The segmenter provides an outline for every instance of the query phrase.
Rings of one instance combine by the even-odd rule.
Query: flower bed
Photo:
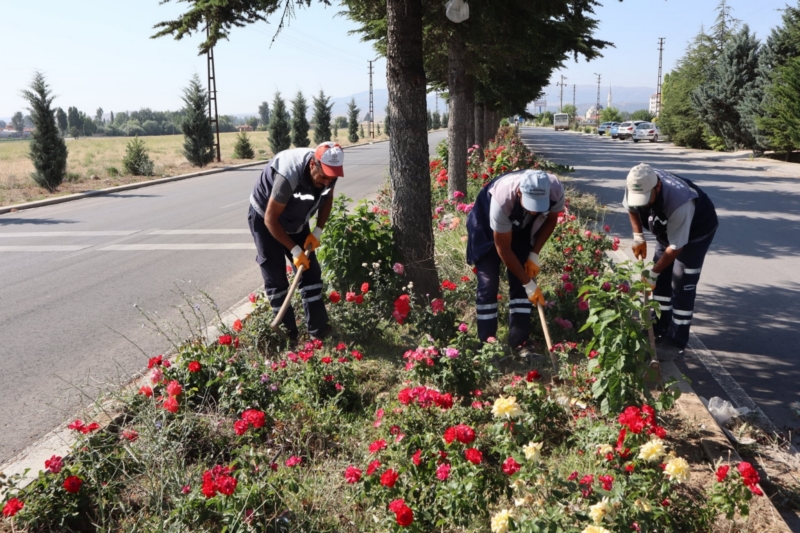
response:
[[[442,281],[441,295],[418,295],[391,253],[391,233],[384,205],[362,204],[349,214],[340,200],[332,216],[325,254],[328,307],[337,338],[306,343],[289,350],[269,328],[270,307],[255,294],[253,316],[224,332],[213,346],[193,342],[182,346],[173,361],[159,356],[148,361],[149,382],[135,394],[119,394],[124,414],[105,429],[89,420],[71,423],[78,440],[68,457],[51,457],[36,481],[19,491],[15,479],[5,480],[4,522],[18,530],[301,531],[481,531],[504,532],[709,531],[718,522],[744,531],[745,523],[726,521],[747,513],[747,500],[760,493],[757,473],[745,463],[720,466],[708,487],[693,481],[689,464],[697,464],[683,437],[682,422],[668,411],[675,395],[667,391],[653,394],[645,378],[649,357],[641,324],[633,318],[644,309],[637,294],[644,288],[635,265],[609,270],[602,252],[617,245],[591,220],[598,207],[588,198],[570,190],[570,203],[542,257],[542,273],[562,365],[560,377],[518,359],[505,373],[495,363],[509,354],[501,342],[479,343],[473,334],[475,278],[464,258],[466,213],[488,174],[540,164],[507,129],[482,154],[470,153],[471,183],[466,197],[448,199],[439,164],[432,164],[437,263]]]

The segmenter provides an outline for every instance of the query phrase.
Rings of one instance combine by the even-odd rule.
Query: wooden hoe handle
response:
[[[294,280],[288,291],[284,301],[281,307],[270,326],[273,330],[277,330],[291,303],[292,298],[301,280],[305,268],[304,264],[298,267]],[[307,251],[305,252],[307,256]]]
[[[537,303],[537,308],[539,315],[545,338],[547,347],[549,352],[555,375],[557,376],[559,371],[558,359],[556,355],[552,349],[552,342],[545,316],[544,309],[542,305]]]

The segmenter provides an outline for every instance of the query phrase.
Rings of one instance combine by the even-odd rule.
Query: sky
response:
[[[0,71],[0,120],[27,107],[20,95],[36,70],[43,71],[56,97],[55,106],[75,106],[93,117],[97,108],[117,112],[148,107],[155,110],[173,110],[182,107],[181,90],[195,73],[206,83],[206,58],[197,54],[197,46],[202,39],[196,35],[177,42],[171,38],[150,39],[155,23],[176,17],[187,5],[178,1],[160,5],[158,0],[81,0],[70,2],[52,0],[0,1],[4,41]],[[229,41],[222,41],[215,49],[219,114],[255,113],[262,100],[271,102],[276,89],[289,98],[301,89],[307,96],[322,89],[333,97],[343,97],[369,90],[368,61],[377,57],[370,43],[361,43],[359,35],[347,35],[356,26],[344,16],[336,16],[343,8],[312,4],[311,8],[297,10],[297,16],[270,47],[276,24],[263,23],[233,30]],[[600,23],[596,37],[616,44],[603,52],[604,56],[591,62],[570,60],[552,79],[548,99],[556,98],[554,85],[563,73],[567,84],[597,84],[596,72],[602,74],[603,96],[608,86],[655,87],[658,67],[658,37],[665,37],[664,72],[671,70],[701,26],[713,25],[717,0],[600,0],[604,5],[595,10]],[[762,40],[780,21],[779,10],[788,0],[729,0],[734,16],[747,24]],[[380,58],[375,64],[373,86],[386,89],[385,59]]]

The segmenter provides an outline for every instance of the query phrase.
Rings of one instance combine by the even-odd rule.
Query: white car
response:
[[[632,139],[635,144],[641,140],[648,140],[651,142],[657,142],[659,137],[660,130],[656,124],[648,122],[644,122],[637,125],[634,130]]]
[[[620,140],[624,140],[628,138],[632,138],[634,132],[638,125],[645,121],[628,121],[620,124],[618,128],[618,137]]]
[[[603,135],[607,132],[610,132],[612,127],[619,124],[620,123],[614,122],[603,122],[598,128],[598,135]]]

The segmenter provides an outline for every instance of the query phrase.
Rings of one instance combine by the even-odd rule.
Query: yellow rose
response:
[[[491,518],[491,529],[492,533],[507,533],[509,526],[509,519],[513,517],[512,510],[502,510],[497,513]]]
[[[590,525],[585,528],[582,532],[583,533],[611,533],[610,531],[603,527]]]
[[[601,444],[603,445],[598,445],[598,454],[604,456],[608,454],[609,453],[613,453],[613,449],[614,450],[612,446],[608,444]]]
[[[647,502],[643,501],[640,499],[636,499],[635,503],[634,501],[634,506],[644,512],[649,512],[653,509],[652,508]]]
[[[649,462],[655,462],[661,459],[666,453],[666,449],[662,440],[658,438],[654,438],[645,444],[640,448],[639,458]]]
[[[595,524],[601,523],[605,516],[611,512],[611,507],[607,498],[603,498],[603,500],[590,507],[589,515],[592,520]]]
[[[688,462],[682,458],[672,458],[667,463],[664,472],[669,478],[680,483],[688,482],[691,474]]]
[[[522,448],[526,459],[526,460],[533,461],[537,461],[540,459],[541,451],[544,443],[535,443],[532,441]]]
[[[497,418],[505,418],[509,419],[522,415],[523,413],[514,396],[508,397],[500,396],[494,403],[492,410],[493,415]]]

